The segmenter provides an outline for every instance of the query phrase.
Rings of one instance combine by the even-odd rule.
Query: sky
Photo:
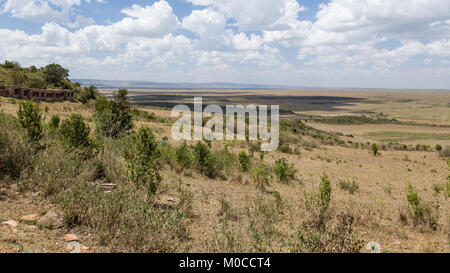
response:
[[[122,80],[138,80],[160,82],[226,82],[318,87],[410,88],[450,89],[450,0],[331,0],[327,1],[297,0],[144,0],[137,1],[106,0],[0,0],[0,60],[16,60],[23,66],[44,66],[49,63],[58,63],[70,69],[70,78]]]

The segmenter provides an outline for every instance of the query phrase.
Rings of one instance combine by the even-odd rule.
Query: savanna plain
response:
[[[442,90],[116,90],[92,90],[80,88],[81,92],[92,92],[80,100],[69,102],[26,102],[16,99],[0,97],[0,221],[0,244],[0,252],[69,252],[68,241],[78,241],[83,252],[373,252],[380,246],[380,252],[450,252],[450,91]],[[177,104],[193,104],[193,98],[202,96],[204,104],[280,105],[280,146],[276,152],[260,152],[258,141],[177,142],[171,138],[170,129],[176,118],[171,117],[171,107]],[[43,216],[51,220],[49,224],[41,220]]]

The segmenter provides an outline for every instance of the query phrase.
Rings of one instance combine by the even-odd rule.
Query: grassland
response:
[[[450,205],[446,196],[447,178],[450,173],[447,158],[434,149],[435,144],[449,145],[450,123],[443,119],[450,111],[445,105],[450,102],[449,92],[404,91],[311,90],[301,91],[182,91],[178,90],[156,91],[135,90],[129,94],[140,110],[154,115],[154,119],[134,118],[134,133],[142,125],[150,127],[162,152],[159,160],[162,180],[154,199],[148,200],[145,192],[128,181],[126,158],[122,156],[128,140],[103,138],[95,130],[94,103],[39,103],[45,122],[54,114],[59,114],[63,120],[75,113],[81,114],[92,129],[89,136],[102,142],[106,152],[87,159],[66,151],[50,133],[43,138],[47,146],[30,157],[33,168],[26,168],[16,177],[2,176],[0,187],[6,198],[0,201],[0,219],[19,219],[22,215],[55,211],[64,216],[65,225],[59,230],[29,229],[30,223],[20,221],[16,232],[0,226],[0,252],[66,252],[62,236],[67,233],[76,233],[83,244],[89,246],[89,252],[294,252],[365,252],[365,243],[379,241],[384,252],[450,252]],[[170,139],[170,109],[163,108],[178,103],[189,103],[194,95],[204,95],[204,104],[217,103],[222,105],[231,103],[280,104],[284,112],[281,135],[282,150],[261,154],[254,143],[242,141],[212,142],[210,148],[217,160],[228,164],[212,166],[221,171],[213,175],[195,167],[197,163],[184,164],[176,155],[181,143]],[[385,120],[395,119],[408,124],[329,124],[320,122],[320,118],[329,116],[364,115],[377,119],[381,115]],[[283,157],[296,174],[286,182],[281,182],[276,171]],[[408,200],[409,184],[419,193],[422,217],[417,216]],[[0,108],[6,115],[17,116],[18,102],[1,97]],[[28,147],[20,130],[2,123],[11,133],[11,143]],[[327,179],[331,188],[329,204],[317,198]],[[249,170],[243,170],[238,155],[244,151],[250,156]],[[417,119],[415,109],[411,105],[425,105],[433,107]],[[375,157],[370,146],[375,142],[381,149]],[[429,150],[416,149],[415,144],[429,144]],[[117,204],[126,204],[129,213],[123,213]],[[114,184],[113,188],[101,188],[105,184]],[[267,178],[264,190],[259,186]],[[409,125],[411,121],[421,125]]]

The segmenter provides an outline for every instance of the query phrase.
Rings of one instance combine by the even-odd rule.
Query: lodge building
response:
[[[8,86],[0,85],[0,96],[7,97],[12,97],[12,98],[29,100],[44,101],[51,102],[56,101],[60,101],[73,100],[73,96],[74,94],[73,90],[67,89],[44,89],[28,88],[16,86]]]

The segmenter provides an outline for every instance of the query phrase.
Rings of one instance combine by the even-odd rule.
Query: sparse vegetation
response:
[[[38,104],[30,101],[25,101],[20,103],[19,108],[17,114],[19,121],[23,128],[25,128],[28,134],[29,139],[33,141],[41,140],[43,128],[42,125],[42,116]]]
[[[124,112],[130,115],[113,115],[103,111],[123,102],[117,99],[110,101],[100,95],[93,102],[36,103],[44,114],[40,117],[41,135],[35,142],[28,135],[28,125],[21,124],[18,114],[20,100],[0,99],[0,209],[23,198],[30,198],[32,203],[23,202],[31,210],[43,200],[63,217],[63,229],[56,231],[43,229],[38,231],[46,234],[45,242],[54,233],[61,242],[60,230],[77,233],[81,242],[97,252],[291,252],[360,252],[368,241],[379,240],[384,251],[427,251],[432,243],[433,251],[446,252],[449,247],[439,239],[446,238],[448,228],[447,217],[450,180],[443,165],[447,160],[441,148],[441,158],[431,152],[439,151],[434,142],[408,144],[376,142],[379,150],[383,150],[383,160],[374,158],[371,150],[374,140],[358,140],[354,135],[314,129],[306,117],[304,121],[292,118],[281,120],[281,145],[286,144],[284,148],[273,152],[259,152],[259,141],[196,142],[192,141],[175,143],[167,137],[170,123],[164,121],[171,114],[162,109],[131,107],[125,94]],[[108,133],[108,129],[115,128],[121,117],[135,122],[139,127],[126,129],[114,135]],[[417,185],[405,192],[404,175]],[[25,228],[27,224],[19,220],[19,233],[30,233]],[[409,226],[398,225],[396,218],[401,207],[400,220]],[[106,127],[98,126],[99,118],[105,118]],[[386,244],[394,237],[401,244]],[[16,245],[28,243],[18,237]],[[325,170],[329,175],[317,176]],[[0,248],[6,242],[0,239]],[[440,141],[443,148],[448,143]],[[32,242],[34,237],[25,237]]]
[[[379,149],[377,144],[375,143],[373,143],[371,147],[372,151],[374,156],[377,156],[378,154]]]
[[[243,151],[239,153],[239,163],[241,171],[246,172],[248,172],[250,168],[251,163],[251,159],[249,155],[244,151]]]
[[[89,147],[91,144],[89,137],[90,129],[88,125],[83,121],[83,117],[78,114],[72,114],[69,118],[65,119],[61,124],[59,131],[60,137],[62,141],[71,147],[75,148],[82,147]]]
[[[251,176],[256,185],[257,188],[261,190],[265,190],[265,187],[269,185],[269,171],[267,165],[263,162],[261,161],[253,167],[252,171]]]
[[[343,190],[347,191],[351,194],[354,194],[359,188],[359,184],[354,180],[351,181],[353,182],[342,180],[340,181],[339,182],[339,187]]]
[[[434,211],[432,206],[429,204],[424,202],[414,187],[409,183],[408,189],[407,196],[409,211],[411,217],[414,225],[421,228],[428,227],[436,231],[438,227],[438,220],[439,214],[435,211],[439,208],[434,206]]]
[[[284,183],[288,183],[295,178],[295,175],[296,171],[293,165],[294,164],[288,164],[287,160],[283,157],[275,162],[275,166],[274,170],[279,182]]]
[[[131,105],[128,100],[127,96],[128,92],[126,89],[120,89],[114,96],[114,100],[108,100],[104,97],[97,97],[95,104],[95,114],[97,130],[105,135],[109,137],[118,137],[124,134],[133,127],[131,111]]]
[[[128,173],[130,181],[131,181],[138,186],[146,187],[149,197],[153,197],[157,190],[158,185],[161,181],[161,177],[159,173],[159,161],[158,163],[159,151],[153,134],[148,127],[143,126],[138,131],[130,137],[127,149],[125,151],[125,158],[127,162]]]

